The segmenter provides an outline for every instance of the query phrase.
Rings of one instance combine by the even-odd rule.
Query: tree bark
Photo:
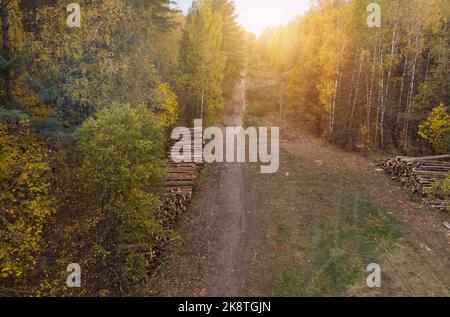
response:
[[[368,143],[370,146],[370,135],[371,127],[370,129],[371,122],[371,118],[372,106],[374,85],[375,71],[376,51],[376,46],[374,49],[372,65],[371,80],[370,85],[370,89],[368,93],[367,108],[367,121],[368,139]]]
[[[394,56],[396,51],[397,41],[397,22],[394,23],[393,32],[391,46],[390,59],[388,68],[388,72],[386,80],[386,92],[382,91],[382,95],[381,105],[380,128],[380,148],[384,151],[385,145],[385,118],[387,103],[389,92],[389,83],[392,71],[392,65]]]
[[[337,93],[339,88],[340,70],[340,59],[341,53],[339,48],[337,48],[336,51],[336,55],[337,59],[336,63],[336,67],[335,82],[334,89],[331,100],[330,122],[330,133],[332,141],[334,140],[335,124],[336,103],[337,97]]]
[[[205,84],[204,81],[202,85],[201,100],[201,106],[200,113],[201,119],[203,119],[204,113],[204,96],[205,88]]]
[[[402,78],[399,96],[399,100],[397,108],[397,113],[395,131],[395,135],[399,137],[399,140],[401,140],[400,124],[401,116],[402,104],[403,100],[403,96],[405,84],[407,69],[408,69],[409,57],[408,53],[406,53],[405,58],[403,69]],[[393,141],[395,142],[397,146],[402,142],[397,141]]]
[[[279,112],[279,116],[280,124],[283,125],[284,119],[284,107],[285,99],[284,101],[285,91],[285,81],[284,77],[282,77],[281,81],[279,97],[280,107]],[[283,76],[285,75],[281,75]]]
[[[419,39],[417,35],[416,37],[416,42],[415,46],[416,52],[415,51],[413,66],[411,79],[410,84],[409,95],[408,93],[407,107],[405,112],[404,129],[404,135],[403,144],[404,148],[407,144],[407,142],[409,131],[409,126],[410,122],[409,118],[411,110],[411,107],[415,85],[415,83],[416,71],[419,53]]]
[[[376,119],[375,136],[374,142],[375,146],[378,146],[378,138],[380,126],[381,107],[384,102],[384,63],[383,42],[383,33],[381,27],[380,29],[379,49],[380,57],[380,66],[379,64],[380,72],[379,93],[379,99],[378,97],[379,103],[377,109]]]
[[[9,23],[8,0],[0,0],[0,6],[2,13],[1,17],[2,23],[2,53],[4,59],[8,62],[10,61],[11,57],[9,38]],[[3,74],[4,84],[4,88],[5,98],[8,105],[12,99],[12,82],[11,73],[10,69],[5,69]]]
[[[356,107],[359,95],[359,84],[362,72],[362,60],[360,59],[358,68],[358,72],[356,82],[355,92],[353,101],[352,106],[351,114],[350,119],[350,130],[352,129],[354,117],[355,115]]]

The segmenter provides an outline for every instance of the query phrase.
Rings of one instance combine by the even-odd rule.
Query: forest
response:
[[[83,275],[84,292],[77,295],[123,295],[138,291],[139,286],[145,285],[150,267],[150,253],[155,243],[165,235],[153,213],[159,207],[161,184],[166,170],[165,147],[168,130],[181,120],[202,114],[207,119],[224,107],[224,99],[244,65],[243,46],[244,32],[236,23],[233,3],[227,0],[210,0],[198,1],[187,16],[174,9],[169,0],[143,1],[116,0],[80,1],[82,28],[69,28],[66,24],[66,1],[29,1],[7,0],[1,2],[2,28],[0,135],[1,152],[0,163],[1,191],[0,292],[3,296],[60,295],[68,291],[65,282],[67,265],[75,261],[92,273]]]
[[[81,10],[81,27],[69,27],[66,0],[0,0],[1,20],[0,96],[0,296],[121,296],[148,295],[155,264],[154,249],[160,241],[176,234],[163,228],[156,212],[161,206],[161,190],[168,166],[166,151],[171,129],[177,125],[191,126],[194,118],[202,118],[208,125],[219,122],[228,109],[236,85],[244,77],[264,79],[261,86],[248,87],[247,93],[256,100],[249,111],[270,113],[279,118],[284,128],[301,126],[316,136],[348,151],[413,156],[446,154],[450,153],[450,2],[442,0],[377,0],[383,10],[381,28],[367,26],[367,0],[313,0],[310,11],[283,26],[267,28],[258,38],[238,24],[233,0],[196,0],[186,15],[176,9],[171,0],[77,0]],[[83,288],[67,288],[67,266],[75,261],[83,268]],[[450,177],[441,186],[449,193]]]
[[[356,0],[352,1],[314,1],[312,9],[304,16],[296,18],[287,25],[279,27],[266,29],[256,43],[249,68],[271,72],[278,80],[279,95],[286,100],[282,115],[294,122],[302,121],[308,123],[311,130],[332,142],[353,151],[375,149],[400,152],[408,155],[446,153],[450,152],[449,107],[450,100],[449,52],[449,25],[450,5],[448,1],[437,0],[425,1],[411,1],[395,0],[377,1],[381,9],[382,22],[379,28],[367,26],[369,1]]]

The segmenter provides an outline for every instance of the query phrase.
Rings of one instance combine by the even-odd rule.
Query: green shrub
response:
[[[43,119],[36,119],[32,121],[32,125],[37,129],[38,133],[39,136],[45,138],[51,137],[58,133],[59,132],[63,131],[63,127],[62,125],[57,119],[53,118],[47,118]]]
[[[444,199],[446,200],[450,199],[450,172],[448,176],[446,179],[435,182],[431,188],[428,193],[431,197],[435,197],[440,199]]]
[[[28,115],[18,110],[9,110],[2,108],[0,108],[0,123],[6,124],[10,123],[14,123],[28,119],[29,117]]]
[[[99,112],[96,119],[88,119],[74,134],[83,157],[81,172],[90,182],[95,182],[102,190],[101,197],[104,207],[102,212],[113,214],[117,224],[115,242],[117,246],[120,264],[118,270],[121,277],[126,279],[125,285],[133,285],[144,281],[148,267],[144,254],[149,253],[159,238],[164,235],[160,226],[155,218],[154,213],[160,206],[159,195],[165,171],[165,152],[163,128],[158,118],[143,105],[134,107],[127,105],[115,105]]]
[[[433,109],[426,121],[421,125],[419,127],[419,135],[425,139],[429,141],[436,151],[440,153],[445,153],[450,151],[450,117],[447,111],[447,108],[442,104]]]

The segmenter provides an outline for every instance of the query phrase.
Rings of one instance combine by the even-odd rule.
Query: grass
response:
[[[249,278],[252,282],[250,286],[251,295],[296,296],[342,296],[352,287],[364,286],[367,275],[365,271],[368,264],[378,262],[381,251],[380,247],[395,244],[401,233],[383,215],[380,209],[361,192],[358,186],[342,172],[328,167],[317,167],[302,163],[299,159],[284,152],[281,156],[281,172],[268,176],[258,174],[257,166],[249,166],[246,172],[246,188],[266,188],[265,192],[254,196],[248,194],[248,209],[257,214],[251,221],[255,221],[254,228],[258,228],[258,232],[251,232],[248,236],[254,249],[264,250],[251,258]],[[288,177],[284,171],[289,171]]]
[[[200,170],[198,174],[194,185],[194,190],[193,188],[194,193],[198,192],[199,189],[202,188],[202,187],[208,176],[211,168],[211,165],[207,164],[204,164],[203,168]]]
[[[252,191],[246,195],[246,208],[252,216],[248,225],[247,240],[242,244],[248,246],[247,255],[249,263],[248,280],[249,296],[344,296],[352,289],[366,288],[367,264],[379,262],[384,248],[394,246],[401,236],[400,231],[384,217],[382,211],[343,170],[332,166],[318,166],[306,159],[301,159],[296,155],[282,151],[280,157],[280,172],[272,175],[260,175],[257,165],[249,165],[244,172],[245,188],[259,188],[258,193]],[[244,120],[247,125],[257,125],[260,120],[257,101],[253,98],[248,103],[248,109]]]

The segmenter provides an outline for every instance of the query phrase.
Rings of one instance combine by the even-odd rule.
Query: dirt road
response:
[[[241,286],[239,258],[240,252],[241,235],[245,212],[244,206],[242,172],[243,164],[239,163],[232,164],[220,164],[209,167],[207,179],[200,185],[201,189],[195,196],[188,217],[182,227],[180,234],[182,242],[176,245],[172,260],[168,267],[163,268],[160,278],[158,288],[162,289],[162,294],[170,296],[194,295],[213,296],[227,296],[240,293]],[[232,112],[225,123],[229,126],[241,126],[245,108],[245,80],[244,78],[234,91]]]
[[[190,211],[181,224],[180,238],[167,253],[166,258],[152,284],[153,295],[164,296],[387,296],[448,296],[450,281],[450,233],[441,223],[450,220],[450,215],[423,205],[418,198],[409,194],[377,169],[372,161],[357,154],[347,153],[298,131],[282,131],[280,171],[272,175],[259,174],[259,164],[220,164],[209,166],[205,178],[201,181]],[[244,81],[235,89],[234,111],[228,124],[240,125],[245,107]],[[367,265],[375,262],[382,267],[382,287],[374,289],[366,287]]]

